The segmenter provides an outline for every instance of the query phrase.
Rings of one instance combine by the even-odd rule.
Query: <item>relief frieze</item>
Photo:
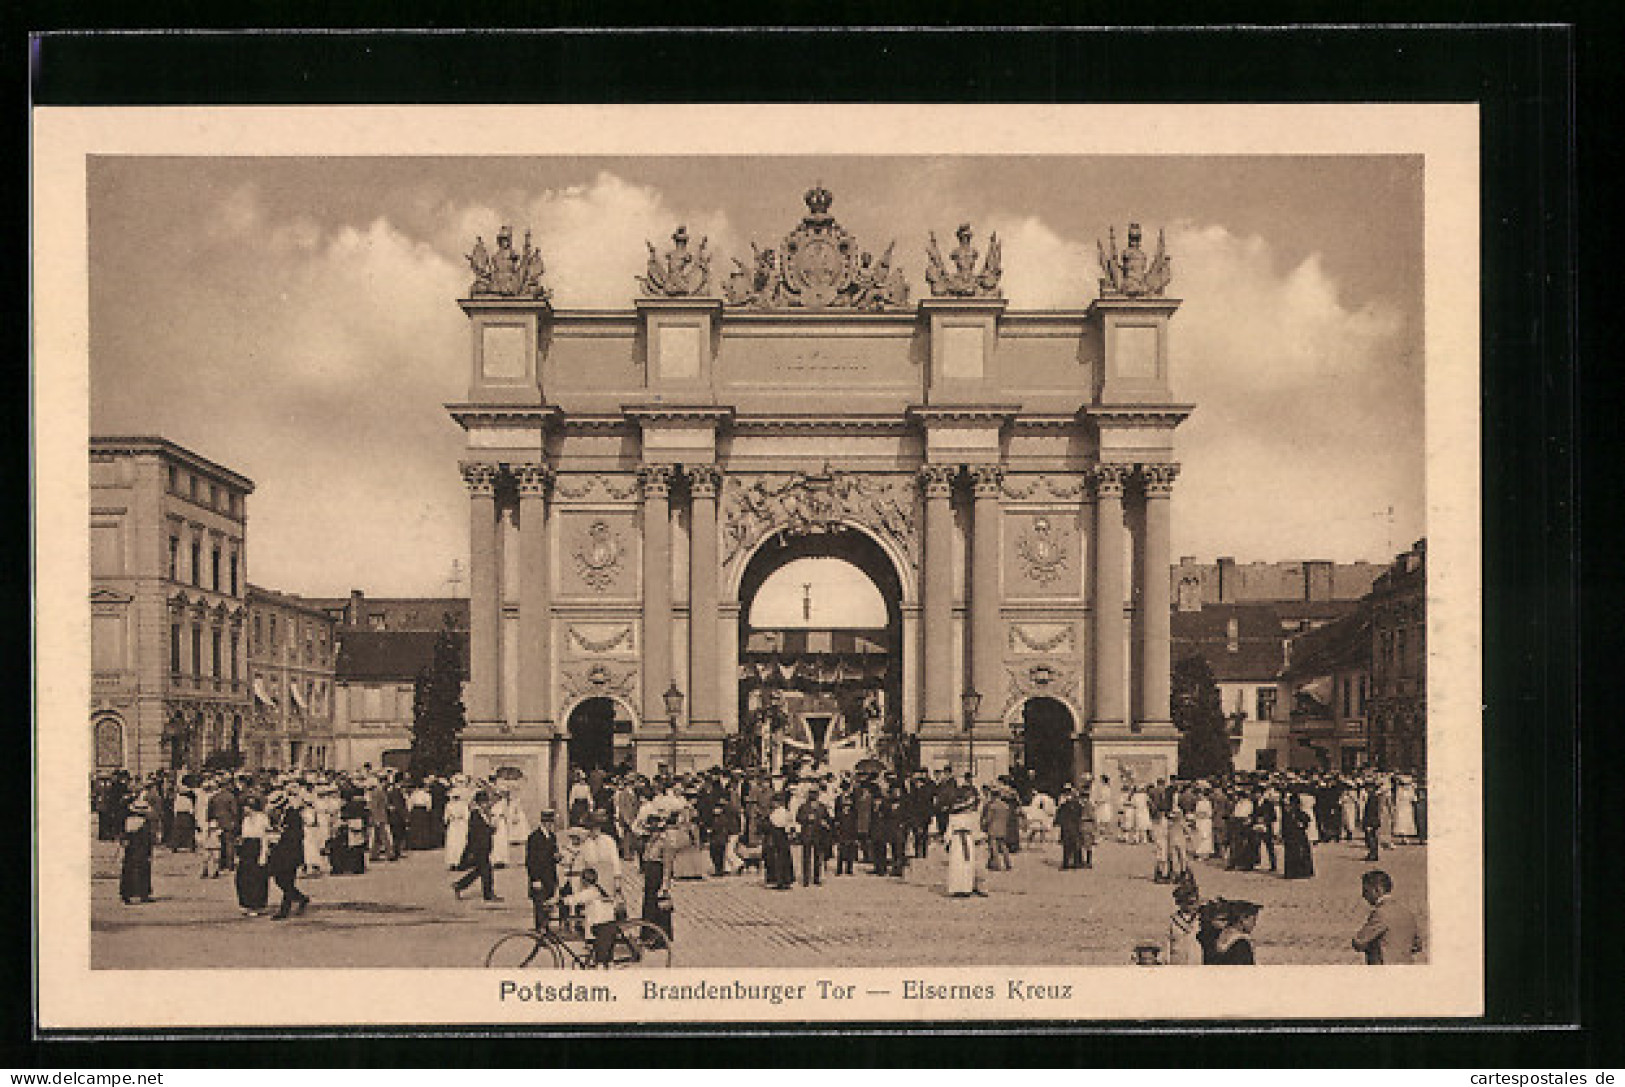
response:
[[[724,492],[724,562],[730,562],[774,532],[802,535],[836,532],[857,524],[897,547],[912,567],[918,568],[917,490],[911,477],[879,474],[858,474],[835,471],[826,466],[821,472],[750,476],[729,476]]]

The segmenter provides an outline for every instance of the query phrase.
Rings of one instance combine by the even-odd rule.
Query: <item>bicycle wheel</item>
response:
[[[670,967],[672,956],[672,940],[661,926],[642,920],[628,920],[618,923],[619,930],[612,948],[610,967],[614,969],[661,969]]]
[[[510,969],[519,969],[533,966],[556,969],[561,967],[558,949],[549,941],[530,931],[518,931],[505,934],[491,947],[486,956],[484,964],[487,968]]]

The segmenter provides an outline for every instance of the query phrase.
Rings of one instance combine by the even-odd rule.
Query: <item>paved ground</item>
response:
[[[902,880],[867,874],[825,878],[825,885],[780,892],[767,889],[756,874],[677,883],[675,966],[880,966],[979,964],[1127,964],[1134,943],[1163,935],[1172,906],[1168,887],[1152,882],[1150,846],[1102,843],[1093,870],[1060,872],[1058,845],[1037,845],[1016,855],[1014,872],[988,873],[988,899],[952,899],[944,893],[945,862],[939,845]],[[95,968],[327,967],[475,966],[498,933],[530,923],[522,873],[508,868],[496,873],[501,903],[454,900],[439,854],[410,854],[399,862],[370,865],[367,874],[300,881],[314,901],[305,916],[279,922],[239,914],[230,875],[202,881],[197,857],[160,850],[155,860],[155,902],[126,907],[118,901],[114,847],[97,841],[93,864],[92,961]],[[1350,842],[1317,845],[1315,879],[1288,882],[1270,873],[1228,873],[1210,862],[1197,863],[1202,894],[1255,900],[1264,906],[1255,937],[1261,963],[1357,963],[1347,941],[1366,916],[1358,885],[1364,848]],[[1406,846],[1385,853],[1383,862],[1426,928],[1425,846]]]

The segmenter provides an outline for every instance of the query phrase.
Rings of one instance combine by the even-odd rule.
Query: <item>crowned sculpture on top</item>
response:
[[[530,230],[526,231],[523,250],[514,250],[511,227],[503,225],[498,232],[496,252],[487,251],[482,238],[477,236],[474,249],[467,257],[475,276],[470,292],[471,297],[492,296],[548,300],[551,293],[541,282],[545,267],[540,251],[532,246]]]
[[[944,261],[934,233],[929,231],[927,280],[933,295],[939,297],[999,297],[999,284],[1002,273],[1000,244],[996,232],[990,235],[987,254],[979,273],[976,266],[978,251],[970,244],[973,235],[970,223],[962,223],[956,233],[960,244],[949,254],[952,270]]]
[[[749,268],[735,257],[735,268],[724,284],[724,295],[728,305],[755,308],[839,308],[876,311],[906,306],[909,292],[900,269],[892,267],[894,243],[889,245],[878,261],[858,246],[856,240],[828,214],[835,197],[821,185],[816,185],[803,196],[809,212],[796,230],[787,235],[778,249],[760,247],[752,241],[753,259]]]
[[[685,226],[679,225],[672,237],[673,247],[660,257],[651,243],[645,242],[648,249],[648,263],[645,275],[636,277],[647,295],[658,297],[690,297],[704,294],[709,284],[710,270],[710,255],[708,249],[708,238],[702,237],[696,250],[689,249],[690,236]]]
[[[1097,240],[1097,249],[1103,275],[1099,282],[1100,296],[1162,296],[1171,279],[1171,257],[1167,256],[1163,233],[1159,230],[1156,254],[1148,258],[1142,246],[1141,229],[1139,223],[1130,223],[1128,229],[1128,245],[1121,253],[1117,250],[1114,228],[1109,228],[1108,245],[1103,247]]]

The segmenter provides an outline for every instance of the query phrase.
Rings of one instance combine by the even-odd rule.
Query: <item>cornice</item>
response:
[[[1019,404],[953,405],[921,405],[908,407],[905,413],[908,418],[924,424],[959,423],[973,422],[978,423],[996,422],[1003,425],[1013,420],[1019,413],[1021,409]]]
[[[511,426],[538,425],[545,428],[548,424],[562,414],[559,408],[549,405],[537,405],[533,406],[460,403],[446,403],[444,407],[455,421],[465,430],[469,429],[471,424],[487,426]]]
[[[1104,423],[1119,428],[1170,428],[1179,425],[1195,410],[1195,406],[1187,404],[1089,405],[1081,409],[1079,414],[1100,424]]]
[[[732,419],[734,413],[731,407],[715,405],[654,404],[650,405],[626,405],[621,409],[625,417],[644,425],[708,423],[714,425],[724,423]]]

